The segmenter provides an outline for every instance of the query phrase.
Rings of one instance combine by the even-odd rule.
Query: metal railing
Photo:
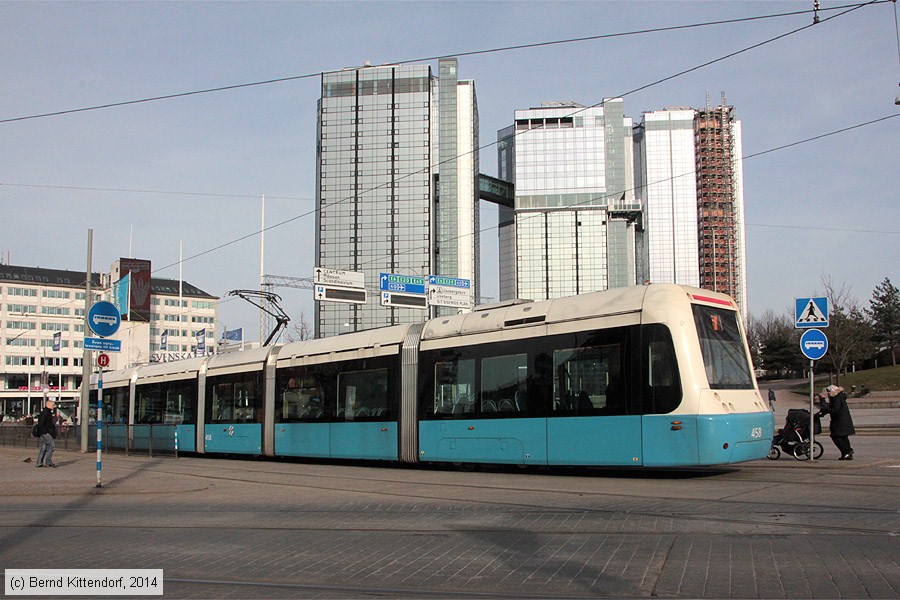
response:
[[[121,452],[127,455],[170,456],[178,457],[175,439],[175,424],[139,425],[118,425],[110,424],[103,427],[103,451]],[[16,424],[2,424],[0,428],[0,445],[37,449],[40,444],[40,438],[32,437],[32,426]],[[80,426],[60,426],[56,440],[56,449],[78,451],[81,446]],[[91,427],[88,436],[88,451],[96,451],[96,427]]]

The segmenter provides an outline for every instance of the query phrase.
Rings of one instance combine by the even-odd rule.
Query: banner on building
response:
[[[161,338],[160,349],[160,350],[165,351],[167,350],[167,345],[168,331],[167,329],[162,332]]]
[[[118,310],[122,320],[128,320],[129,310],[129,292],[131,277],[130,273],[113,283],[112,297],[112,301]]]
[[[119,258],[119,270],[120,280],[130,273],[129,320],[149,322],[151,309],[151,261],[142,259]]]
[[[205,355],[206,351],[206,330],[205,328],[196,332],[195,336],[196,340],[196,352],[197,356],[201,356]]]

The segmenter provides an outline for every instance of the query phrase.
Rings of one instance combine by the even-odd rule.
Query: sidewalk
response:
[[[847,399],[854,424],[857,429],[876,431],[884,429],[900,429],[900,410],[896,407],[900,406],[900,396],[880,396],[868,397]],[[785,420],[788,409],[797,408],[803,408],[809,410],[809,397],[784,389],[776,390],[775,421],[776,427],[781,427]],[[768,396],[768,388],[761,382],[760,391],[764,401]],[[827,433],[829,418],[823,418],[823,433]]]
[[[160,465],[172,466],[176,459],[165,457],[149,459],[145,457],[130,457],[119,454],[103,454],[101,465],[102,487],[97,488],[96,453],[84,453],[57,449],[52,456],[57,468],[36,468],[36,448],[0,447],[0,470],[4,475],[3,485],[0,489],[0,498],[12,496],[31,496],[35,497],[178,493],[202,490],[208,485],[195,477],[153,471],[149,467]]]

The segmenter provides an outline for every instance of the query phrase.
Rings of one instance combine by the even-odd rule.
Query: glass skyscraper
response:
[[[642,122],[635,128],[634,139],[638,162],[637,177],[638,195],[645,211],[646,231],[643,248],[646,282],[666,282],[701,287],[732,295],[745,316],[747,312],[746,271],[741,144],[741,122],[735,119],[733,107],[723,105],[712,109],[672,108],[644,113]]]
[[[380,306],[379,276],[381,272],[416,276],[445,275],[473,280],[473,294],[477,294],[477,151],[477,112],[473,82],[458,81],[456,59],[445,59],[440,62],[438,79],[427,65],[393,65],[357,67],[323,74],[321,96],[318,104],[316,253],[318,267],[364,273],[370,300],[365,304],[316,302],[315,335],[320,337],[400,323],[424,320],[430,314],[426,310]]]
[[[635,248],[640,210],[634,199],[632,121],[624,116],[622,99],[606,99],[601,106],[587,107],[568,102],[543,104],[540,108],[515,111],[515,125],[498,132],[499,178],[515,184],[515,209],[500,208],[500,299],[520,298],[542,300],[635,284],[636,264]]]
[[[646,226],[644,272],[646,281],[655,283],[664,282],[700,287],[699,267],[697,197],[695,170],[694,131],[694,109],[668,109],[644,113],[642,122],[635,130],[635,144],[640,166],[638,177],[639,193],[644,210]]]

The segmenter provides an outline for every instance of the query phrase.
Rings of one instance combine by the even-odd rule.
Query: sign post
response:
[[[810,424],[809,457],[811,462],[814,461],[814,445],[815,439],[814,422],[814,368],[815,362],[823,357],[827,351],[828,347],[828,340],[824,333],[817,329],[808,329],[802,334],[800,344],[801,350],[806,357],[810,359]]]
[[[807,329],[801,338],[801,351],[810,360],[810,461],[813,462],[814,440],[814,363],[825,355],[828,347],[827,337],[822,332],[814,328],[827,328],[829,324],[829,303],[827,297],[803,297],[795,299],[795,328]]]
[[[88,325],[93,332],[102,338],[112,335],[119,329],[121,318],[119,311],[115,305],[109,302],[102,301],[94,304],[88,312]],[[97,429],[97,479],[96,488],[102,488],[102,445],[103,411],[103,363],[109,364],[108,356],[101,354],[106,360],[98,359],[97,411],[96,415]],[[116,340],[107,340],[92,338],[85,338],[84,349],[115,351],[120,351],[120,342]],[[99,343],[92,347],[89,341]]]

